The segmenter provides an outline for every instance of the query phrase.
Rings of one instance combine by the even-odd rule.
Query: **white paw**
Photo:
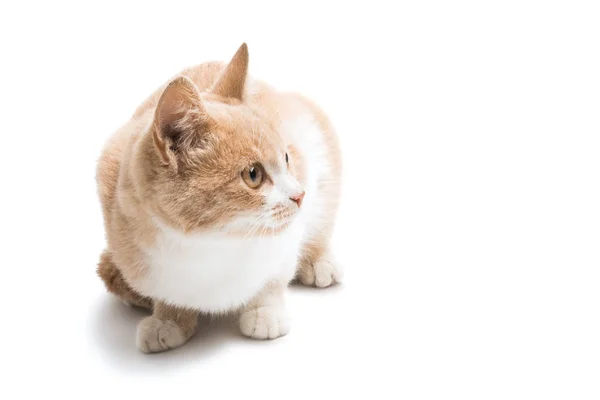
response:
[[[240,317],[240,328],[242,333],[246,336],[257,339],[273,339],[287,334],[290,329],[290,320],[289,316],[283,307],[269,306],[246,310]]]
[[[327,258],[322,258],[313,264],[306,267],[304,266],[299,269],[298,273],[298,277],[302,284],[309,286],[316,286],[320,288],[328,287],[341,281],[343,277],[343,270],[337,262]]]
[[[184,344],[188,339],[173,320],[163,321],[157,318],[151,316],[142,320],[139,324],[137,330],[137,345],[140,350],[146,353],[160,352],[175,348]]]

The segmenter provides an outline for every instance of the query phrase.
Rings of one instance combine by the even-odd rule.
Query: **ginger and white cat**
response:
[[[280,92],[248,75],[248,49],[244,43],[228,64],[209,62],[186,70],[159,89],[137,109],[131,120],[109,139],[99,161],[97,173],[98,190],[103,209],[108,246],[101,256],[98,272],[109,290],[129,303],[151,309],[154,313],[138,324],[137,345],[144,352],[162,351],[183,345],[194,333],[199,312],[219,313],[240,310],[240,328],[244,335],[262,339],[279,337],[289,332],[290,324],[284,303],[285,288],[296,275],[303,284],[325,287],[341,280],[341,269],[332,256],[330,241],[340,195],[341,160],[337,137],[325,114],[314,104],[300,95]]]

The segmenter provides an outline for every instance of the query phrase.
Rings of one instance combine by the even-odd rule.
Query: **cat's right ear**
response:
[[[153,140],[161,160],[165,166],[173,162],[178,153],[182,153],[195,146],[201,135],[199,131],[205,129],[208,118],[201,101],[196,85],[188,78],[184,76],[180,76],[171,81],[164,90],[157,104],[153,126]]]

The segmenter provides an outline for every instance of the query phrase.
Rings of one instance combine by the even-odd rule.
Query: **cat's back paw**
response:
[[[283,307],[271,306],[265,306],[244,311],[240,318],[240,327],[241,331],[245,336],[257,339],[273,339],[287,334],[290,330],[290,318],[286,311]]]
[[[321,288],[328,287],[341,282],[343,277],[343,270],[337,261],[330,257],[324,257],[312,263],[302,263],[298,269],[297,278],[303,285],[310,286],[315,286]]]
[[[160,352],[175,348],[184,344],[189,338],[175,322],[171,320],[164,321],[155,317],[150,316],[140,322],[137,329],[137,347],[145,353],[151,353]]]

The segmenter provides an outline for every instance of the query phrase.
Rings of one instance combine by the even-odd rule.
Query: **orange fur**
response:
[[[159,218],[172,228],[188,234],[218,230],[241,213],[259,209],[265,205],[264,194],[272,183],[267,178],[256,191],[244,185],[239,174],[246,167],[257,160],[266,165],[277,165],[286,150],[290,156],[289,172],[303,186],[306,179],[306,156],[281,130],[283,122],[299,115],[307,115],[315,121],[324,136],[331,167],[330,175],[319,184],[319,188],[325,195],[327,212],[317,232],[306,240],[301,254],[298,272],[302,281],[314,285],[315,265],[327,253],[340,194],[341,159],[339,145],[333,128],[322,110],[309,100],[297,94],[278,92],[266,84],[247,77],[248,51],[244,43],[229,63],[209,62],[185,70],[158,89],[138,107],[131,119],[109,139],[98,162],[97,175],[98,192],[101,201],[108,244],[99,264],[98,272],[110,291],[134,304],[149,307],[153,301],[139,290],[138,282],[149,271],[143,249],[152,245],[158,232],[155,218]],[[248,230],[231,229],[227,233],[234,236],[248,235]],[[291,211],[282,206],[276,210],[282,216],[288,215]],[[162,304],[160,315],[168,315],[168,305]],[[285,225],[266,234],[277,235]]]

